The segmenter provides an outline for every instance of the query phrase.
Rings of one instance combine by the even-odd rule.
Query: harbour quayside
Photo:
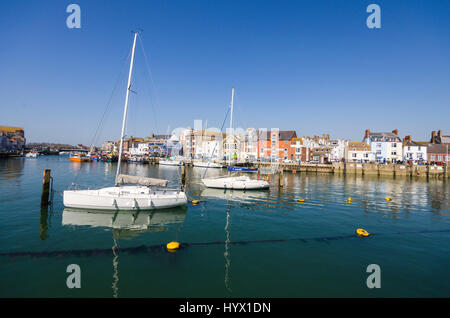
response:
[[[252,179],[247,176],[232,176],[228,175],[214,178],[203,178],[202,181],[205,186],[209,188],[231,189],[240,190],[256,190],[265,189],[269,188],[269,183],[264,180],[258,180]],[[234,93],[234,88],[232,88],[232,94],[230,108],[231,108],[230,117],[230,130],[232,133],[233,121],[233,115]],[[230,164],[228,168],[229,173],[235,168]],[[228,155],[230,162],[231,160],[231,154]]]
[[[63,202],[65,207],[74,208],[105,210],[147,210],[169,208],[187,204],[187,198],[185,193],[181,191],[155,190],[151,187],[167,187],[168,180],[157,179],[145,177],[124,175],[120,173],[121,160],[123,151],[123,144],[131,83],[136,42],[138,34],[137,31],[134,35],[126,93],[121,134],[117,169],[115,182],[115,186],[93,190],[66,190],[63,194]],[[126,184],[136,184],[134,185],[124,185]]]

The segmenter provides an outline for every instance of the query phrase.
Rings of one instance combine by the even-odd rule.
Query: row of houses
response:
[[[4,126],[0,126],[0,151],[9,152],[21,152],[25,149],[26,140],[23,128],[19,127]]]
[[[336,139],[331,139],[328,133],[321,136],[306,136],[298,137],[295,130],[257,130],[252,127],[241,133],[229,134],[215,131],[195,130],[188,128],[180,136],[179,140],[185,157],[198,159],[203,158],[216,158],[241,161],[304,162],[324,163],[337,161],[391,163],[406,162],[414,164],[429,163],[443,164],[449,161],[448,148],[450,141],[450,135],[443,135],[441,131],[433,132],[429,141],[413,141],[410,135],[400,139],[397,128],[390,132],[373,132],[366,130],[362,141],[351,141],[340,138]]]
[[[328,133],[320,136],[297,136],[296,130],[283,130],[273,129],[269,130],[249,128],[245,131],[223,132],[212,130],[195,130],[191,128],[187,128],[177,134],[169,135],[154,135],[144,138],[131,137],[125,140],[123,146],[126,153],[133,156],[141,156],[154,154],[160,156],[181,156],[192,159],[210,159],[255,162],[302,162],[323,163],[344,161],[351,162],[366,162],[389,163],[406,162],[415,164],[428,163],[442,164],[449,161],[448,148],[450,141],[450,135],[443,135],[441,131],[433,132],[429,141],[413,141],[410,135],[400,139],[397,128],[390,132],[373,132],[366,130],[361,141],[351,141],[340,138],[332,139]],[[109,141],[102,145],[102,151],[118,151],[119,142]]]

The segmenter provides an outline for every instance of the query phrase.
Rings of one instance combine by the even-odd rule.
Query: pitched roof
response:
[[[295,130],[282,130],[278,131],[278,139],[281,140],[290,140],[297,137],[296,132]],[[271,138],[271,132],[273,131],[265,130],[259,130],[258,133],[260,139],[265,140],[270,140]]]
[[[447,144],[429,144],[427,148],[427,153],[439,153],[446,154],[449,150],[450,146],[449,148]]]
[[[398,135],[395,134],[391,132],[370,132],[369,135],[369,139],[381,140],[381,141],[392,138],[398,140],[396,141],[401,141],[401,140]]]
[[[370,151],[370,145],[365,142],[350,142],[349,140],[347,148],[348,147],[349,151],[350,150],[356,149],[356,151]]]

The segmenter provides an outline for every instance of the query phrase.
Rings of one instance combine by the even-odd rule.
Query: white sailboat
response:
[[[165,180],[136,176],[132,176],[120,174],[120,170],[124,136],[132,74],[136,41],[138,33],[134,33],[134,37],[128,79],[125,101],[121,135],[117,170],[115,182],[115,186],[93,190],[66,190],[63,194],[63,202],[65,207],[86,209],[103,210],[147,210],[168,208],[187,204],[187,198],[185,193],[181,191],[155,190],[150,186],[166,187],[169,181]],[[136,184],[134,185],[122,185],[124,184]]]
[[[242,190],[256,190],[265,189],[269,188],[269,183],[264,180],[258,180],[252,179],[247,176],[228,176],[230,175],[213,178],[203,178],[202,181],[205,186],[211,188],[229,189]],[[234,90],[234,88],[232,88],[231,106],[230,127],[230,131],[232,134],[233,116]],[[231,154],[228,159],[231,160]]]

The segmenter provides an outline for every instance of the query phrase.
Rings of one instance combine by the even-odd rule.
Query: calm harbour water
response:
[[[0,297],[450,297],[450,187],[442,180],[411,180],[407,178],[349,177],[308,174],[285,174],[285,187],[277,188],[277,176],[270,177],[271,187],[269,191],[227,191],[207,189],[201,184],[203,168],[188,168],[186,190],[189,198],[200,200],[201,204],[175,209],[136,213],[96,213],[64,209],[61,192],[73,183],[92,188],[112,186],[115,175],[116,164],[98,162],[86,163],[71,163],[67,157],[45,156],[35,159],[0,159]],[[170,179],[169,188],[179,188],[180,167],[124,164],[124,173]],[[41,211],[40,200],[43,171],[51,168],[54,181],[54,202],[52,209]],[[81,269],[81,289],[69,289],[66,285],[68,264],[78,264]],[[368,264],[378,264],[381,269],[381,289],[369,289],[366,284]],[[174,239],[184,246],[175,253],[165,252],[164,245]],[[355,237],[355,229],[362,227],[375,235],[366,238]],[[226,170],[208,169],[207,176],[225,174]],[[386,196],[392,197],[391,203],[384,200]],[[296,199],[306,199],[300,204]]]

